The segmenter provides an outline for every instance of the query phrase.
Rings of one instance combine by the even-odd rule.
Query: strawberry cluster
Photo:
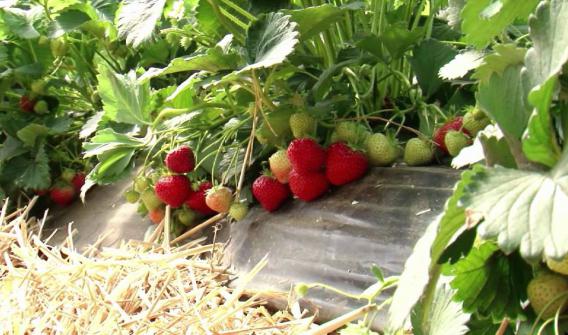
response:
[[[278,151],[270,157],[269,164],[273,177],[265,175],[258,177],[252,185],[252,192],[263,208],[271,212],[279,208],[292,194],[299,199],[307,202],[312,201],[322,196],[329,190],[331,185],[340,186],[359,179],[364,176],[369,166],[368,160],[364,153],[353,149],[343,142],[337,142],[330,145],[326,150],[313,139],[306,137],[293,140],[289,145],[286,151]]]
[[[80,193],[81,189],[85,183],[86,176],[83,172],[79,172],[69,169],[65,169],[61,174],[57,181],[48,189],[40,190],[35,190],[36,195],[41,196],[49,194],[49,197],[52,202],[61,207],[69,206],[77,197]]]

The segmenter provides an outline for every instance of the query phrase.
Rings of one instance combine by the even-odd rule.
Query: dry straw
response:
[[[28,207],[7,216],[5,204],[0,215],[0,328],[0,334],[215,334],[223,335],[252,334],[297,334],[314,327],[311,317],[306,317],[296,305],[289,310],[273,311],[266,307],[271,295],[247,290],[246,286],[265,264],[265,259],[247,275],[236,278],[227,270],[219,266],[221,245],[202,245],[195,241],[180,247],[146,242],[126,242],[116,248],[92,248],[82,254],[74,249],[70,237],[65,244],[56,247],[48,245],[41,236],[44,219],[39,222],[27,218],[33,201]]]

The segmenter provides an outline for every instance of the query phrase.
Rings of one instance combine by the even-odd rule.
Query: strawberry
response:
[[[556,261],[552,259],[547,259],[546,263],[549,268],[554,271],[561,274],[568,275],[568,256],[563,259],[564,260]]]
[[[19,107],[21,111],[26,112],[32,112],[34,111],[35,101],[31,99],[27,96],[22,96],[19,101]]]
[[[471,107],[466,113],[463,118],[463,128],[467,130],[472,136],[476,136],[478,132],[482,130],[491,123],[490,119],[477,107]]]
[[[182,146],[168,153],[165,159],[165,164],[169,170],[175,173],[188,173],[194,170],[195,164],[195,159],[194,154],[191,148],[187,146]]]
[[[60,206],[65,207],[71,204],[75,197],[75,190],[72,185],[64,182],[60,182],[55,185],[50,191],[50,197],[53,202]]]
[[[293,140],[288,146],[287,153],[292,168],[298,172],[304,173],[305,172],[314,172],[321,171],[325,163],[326,157],[325,149],[320,146],[314,139],[305,138]]]
[[[269,163],[270,169],[272,173],[280,183],[288,183],[288,179],[290,171],[291,171],[292,167],[288,158],[287,151],[283,149],[274,153],[269,159]]]
[[[272,212],[278,209],[290,196],[290,191],[287,185],[281,183],[276,179],[270,176],[262,175],[255,180],[252,185],[252,193],[256,199],[265,210]]]
[[[33,109],[35,113],[40,114],[44,114],[48,112],[49,112],[49,107],[48,103],[44,100],[40,100],[36,102]]]
[[[75,174],[71,181],[71,183],[74,187],[77,192],[79,192],[85,183],[86,177],[86,176],[83,172],[79,172]]]
[[[192,210],[190,209],[185,208],[178,210],[176,213],[176,217],[177,219],[182,225],[187,226],[191,225],[196,218],[196,213]]]
[[[152,210],[155,209],[163,204],[162,202],[156,195],[152,189],[146,189],[145,191],[141,193],[140,198],[140,199],[144,205],[148,210]]]
[[[136,178],[134,182],[134,190],[140,193],[141,193],[148,189],[150,183],[149,179],[143,176],[140,176]]]
[[[353,150],[349,146],[342,142],[338,142],[329,146],[326,164],[326,176],[330,183],[337,186],[346,184],[359,179],[364,176],[369,166],[367,157],[362,152]]]
[[[232,192],[229,188],[222,186],[216,186],[207,191],[205,200],[208,207],[215,211],[219,213],[226,213],[228,212],[232,202]]]
[[[545,273],[539,275],[530,281],[527,288],[528,297],[532,307],[537,314],[541,314],[542,319],[548,319],[554,316],[560,308],[561,312],[566,309],[566,299],[559,296],[568,292],[568,280],[564,277],[560,275],[549,273]]]
[[[307,137],[311,135],[315,132],[316,123],[314,119],[308,114],[304,112],[299,112],[301,113],[296,113],[291,115],[289,121],[290,127],[294,138],[302,138]]]
[[[236,221],[240,221],[245,218],[248,213],[248,205],[245,203],[233,203],[230,208],[229,212],[229,216],[235,220]]]
[[[367,156],[368,156],[370,164],[374,166],[390,166],[395,162],[399,155],[399,148],[395,141],[381,133],[375,133],[367,138],[366,143]]]
[[[127,202],[132,204],[136,203],[139,199],[140,198],[140,194],[134,190],[127,190],[124,195]]]
[[[148,215],[151,221],[155,224],[159,224],[162,222],[165,217],[165,211],[163,208],[159,207],[153,209],[148,212]]]
[[[447,132],[444,139],[444,143],[446,147],[448,153],[453,157],[457,156],[463,148],[471,144],[471,140],[464,132],[451,130]]]
[[[360,123],[349,121],[345,121],[337,124],[335,129],[333,139],[335,140],[332,142],[344,142],[349,144],[358,146],[364,144],[370,133],[364,125]]]
[[[290,188],[293,194],[300,199],[308,202],[317,199],[329,190],[329,183],[324,173],[316,172],[301,173],[297,171],[293,170],[290,174],[289,183]]]
[[[206,199],[206,192],[212,188],[212,184],[207,181],[203,181],[199,186],[198,190],[191,192],[185,204],[190,208],[201,214],[206,215],[211,215],[217,213],[207,206]]]
[[[448,153],[445,143],[444,139],[446,134],[451,130],[464,132],[466,135],[470,135],[468,131],[463,128],[463,117],[459,116],[450,120],[445,123],[439,128],[434,132],[433,141],[444,153]]]
[[[404,152],[404,160],[407,165],[412,166],[416,166],[425,165],[431,162],[434,154],[431,145],[427,142],[419,138],[411,138],[407,143]]]
[[[192,192],[190,182],[188,178],[184,176],[180,175],[173,175],[171,176],[163,176],[155,183],[154,190],[158,198],[168,205],[169,205],[173,208],[177,208],[182,206]]]
[[[71,183],[75,175],[76,174],[74,170],[66,168],[62,172],[60,178],[65,181],[69,183]]]

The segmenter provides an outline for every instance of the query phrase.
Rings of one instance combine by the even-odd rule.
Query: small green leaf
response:
[[[501,75],[493,73],[488,82],[479,84],[477,98],[479,106],[496,122],[506,135],[510,135],[520,140],[527,126],[531,111],[526,98],[524,83],[521,73],[522,65],[518,64],[513,66],[508,66]]]
[[[372,265],[371,270],[374,276],[376,277],[379,282],[383,282],[384,280],[384,276],[382,271],[380,267],[379,267],[375,264]]]
[[[108,151],[103,154],[98,156],[99,162],[91,172],[88,177],[88,179],[99,184],[108,184],[114,182],[127,175],[132,167],[132,159],[136,151],[134,148],[118,148],[113,150]]]
[[[347,13],[353,8],[345,7],[339,7],[329,4],[323,4],[323,5],[292,10],[285,10],[281,12],[291,16],[291,20],[298,24],[297,28],[300,35],[301,40],[305,41],[310,39],[322,32],[326,30],[334,24],[344,18],[345,13]]]
[[[0,148],[0,163],[10,160],[15,157],[19,156],[29,151],[23,146],[22,142],[6,134],[6,138],[5,140]]]
[[[139,148],[143,146],[144,142],[137,138],[124,134],[120,134],[109,128],[100,131],[92,138],[90,142],[84,143],[83,146],[85,150],[84,157],[86,158],[96,156],[100,156],[107,153],[109,151],[113,151],[117,149],[128,148]]]
[[[18,8],[3,8],[3,20],[10,32],[24,39],[31,39],[38,38],[40,35],[34,26],[35,21],[39,19],[42,15],[43,11],[40,6],[34,6],[26,10]]]
[[[143,43],[151,39],[155,28],[162,15],[166,0],[124,0],[121,4],[118,14],[117,23],[119,37],[126,39],[127,44],[132,45],[135,49]]]
[[[423,32],[419,30],[410,31],[404,23],[397,22],[399,23],[388,25],[385,30],[381,35],[379,39],[386,48],[391,56],[395,60],[404,56],[405,52],[412,48],[423,36]]]
[[[113,121],[131,124],[140,125],[149,124],[149,116],[152,108],[150,86],[148,82],[144,83],[137,80],[136,73],[132,71],[124,75],[115,73],[106,66],[101,64],[99,67],[99,74],[97,78],[99,82],[98,91],[103,103],[103,109],[105,113],[105,117]]]
[[[242,71],[245,71],[253,69],[270,67],[282,63],[293,51],[298,42],[298,33],[296,29],[297,24],[290,21],[290,16],[279,13],[270,13],[262,16],[259,20],[252,23],[247,32],[245,47],[248,64]]]
[[[527,49],[518,47],[513,44],[498,44],[494,46],[494,52],[485,56],[482,63],[476,70],[472,77],[479,80],[480,82],[485,83],[489,82],[490,78],[494,74],[502,75],[506,68],[514,65],[523,64]]]
[[[196,9],[196,17],[197,21],[200,31],[203,31],[205,34],[214,38],[219,38],[224,35],[225,31],[212,6],[209,1],[205,1],[201,0],[198,5]]]
[[[438,74],[440,69],[454,58],[458,52],[453,47],[436,40],[430,39],[423,42],[414,48],[412,57],[410,62],[415,73],[419,84],[422,90],[426,96],[430,96],[435,93],[443,83],[443,80],[439,78]]]
[[[482,48],[489,44],[494,37],[502,32],[518,18],[523,19],[527,18],[537,5],[540,0],[524,0],[520,2],[516,0],[502,0],[498,1],[488,0],[467,1],[467,2],[461,13],[462,21],[462,31],[465,35],[463,39],[466,43],[471,44],[478,48]],[[499,4],[499,8],[494,6]]]
[[[84,23],[92,19],[85,13],[81,11],[72,9],[62,12],[55,20],[50,22],[48,29],[48,34],[50,38],[57,38],[63,35],[67,32],[72,31],[77,28]]]
[[[21,187],[27,190],[37,190],[50,188],[51,182],[49,162],[44,146],[40,146],[34,159],[30,161],[21,175],[15,182]]]
[[[26,145],[32,147],[36,144],[36,140],[41,137],[46,136],[49,132],[49,128],[39,124],[31,123],[17,132],[17,137]]]
[[[510,253],[519,248],[522,256],[529,260],[540,260],[544,257],[559,259],[568,254],[568,228],[565,223],[568,213],[568,148],[554,169],[547,173],[542,173],[510,169],[498,167],[476,173],[462,200],[463,205],[467,210],[470,220],[474,222],[483,219],[478,228],[478,232],[481,237],[486,239],[497,238],[498,245],[506,253]]]

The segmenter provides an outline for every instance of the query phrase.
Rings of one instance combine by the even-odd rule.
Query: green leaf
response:
[[[490,78],[494,74],[502,75],[506,68],[514,65],[523,64],[527,49],[518,47],[514,44],[496,44],[494,47],[494,52],[485,56],[482,63],[476,70],[472,77],[479,80],[480,82],[485,83],[489,82]]]
[[[445,268],[444,275],[453,276],[451,285],[456,291],[454,298],[463,303],[464,311],[484,317],[490,317],[494,320],[500,320],[506,317],[513,320],[523,313],[521,302],[527,300],[526,287],[530,279],[531,267],[520,257],[518,253],[514,253],[508,256],[499,251],[498,246],[492,243],[484,243],[475,248],[464,258],[455,264]]]
[[[149,118],[152,106],[150,92],[150,86],[148,82],[144,83],[137,80],[135,71],[131,71],[127,74],[123,75],[115,73],[106,66],[101,64],[99,67],[99,74],[97,78],[99,82],[98,91],[103,103],[103,109],[105,113],[105,117],[113,121],[138,125],[149,124]]]
[[[155,28],[162,15],[166,0],[124,0],[118,12],[117,25],[120,38],[126,38],[126,43],[136,48],[152,38]]]
[[[88,1],[96,14],[98,19],[102,21],[110,22],[114,22],[115,15],[117,11],[117,7],[118,3],[114,0],[90,0]]]
[[[252,23],[247,32],[245,47],[248,64],[242,71],[260,68],[272,67],[281,63],[293,52],[295,47],[298,42],[298,33],[296,29],[297,24],[290,21],[290,16],[279,13],[270,13],[262,16],[259,20]]]
[[[52,12],[58,12],[62,10],[71,6],[79,3],[79,0],[50,0],[45,2],[46,4]]]
[[[40,146],[34,159],[30,161],[21,175],[15,182],[19,186],[27,190],[37,190],[50,188],[51,183],[50,170],[48,165],[49,161],[44,146]]]
[[[424,294],[433,295],[435,291],[437,279],[441,270],[437,263],[446,248],[455,236],[464,228],[465,218],[465,212],[463,208],[458,206],[459,199],[463,196],[465,187],[471,182],[472,176],[482,168],[478,166],[474,166],[472,171],[465,171],[462,175],[461,180],[456,184],[453,195],[446,201],[444,214],[429,225],[425,233],[415,245],[413,252],[406,262],[396,290],[393,296],[393,300],[389,309],[386,330],[387,335],[402,329],[414,306]],[[415,316],[422,320],[427,320],[426,316]]]
[[[529,22],[530,34],[533,44],[527,53],[525,61],[526,67],[526,74],[529,82],[528,91],[536,89],[540,86],[545,84],[550,78],[560,73],[563,65],[568,61],[568,34],[566,34],[568,27],[568,3],[563,0],[551,0],[541,2],[536,11],[536,15],[531,17]]]
[[[112,129],[108,128],[100,131],[92,138],[90,142],[84,143],[83,147],[85,150],[84,156],[85,158],[102,155],[109,151],[113,151],[117,149],[128,148],[139,148],[143,146],[144,142],[137,138],[124,134],[117,133]]]
[[[397,22],[396,24],[392,24],[387,26],[379,39],[386,48],[393,59],[399,59],[414,45],[422,38],[423,32],[419,30],[413,30],[415,31],[408,30],[405,23]]]
[[[485,158],[486,165],[491,166],[499,165],[500,166],[510,168],[517,168],[517,165],[508,143],[503,135],[500,131],[484,131],[479,134],[479,138],[482,145]],[[490,129],[497,129],[494,127]]]
[[[5,8],[3,14],[3,20],[10,32],[24,39],[31,39],[38,38],[40,35],[34,26],[34,22],[40,18],[43,12],[41,6],[33,6],[31,9],[25,10],[18,8]]]
[[[471,44],[478,48],[482,48],[489,44],[494,37],[502,32],[517,19],[526,19],[538,4],[539,0],[526,0],[522,1],[512,0],[501,0],[497,1],[489,0],[477,0],[473,1],[469,0],[466,4],[461,14],[462,20],[462,31],[465,35],[463,39],[466,43]]]
[[[413,55],[410,61],[412,68],[416,75],[419,84],[425,96],[430,96],[435,93],[439,89],[443,82],[443,81],[438,75],[440,69],[454,58],[458,52],[453,47],[436,40],[430,39],[423,42],[414,48]]]
[[[526,97],[524,84],[521,73],[522,65],[518,64],[513,66],[508,66],[501,75],[493,73],[488,83],[479,83],[477,98],[479,106],[496,122],[506,135],[514,136],[515,138],[520,139],[525,131],[531,112]]]
[[[561,149],[558,144],[552,124],[550,111],[550,107],[554,93],[555,84],[557,83],[556,77],[552,77],[545,85],[541,86],[539,90],[533,91],[529,96],[529,101],[535,106],[535,110],[532,115],[529,121],[528,128],[522,143],[523,151],[529,160],[540,163],[549,167],[553,167],[557,162],[561,154]]]
[[[217,16],[214,9],[210,3],[206,0],[200,0],[196,10],[196,17],[200,31],[204,32],[205,34],[214,38],[220,38],[225,32],[223,26]]]
[[[305,41],[310,39],[322,32],[326,30],[334,24],[344,18],[345,13],[348,13],[351,8],[339,7],[329,4],[322,4],[324,5],[292,10],[283,10],[284,13],[291,16],[291,20],[297,23],[298,25],[297,29],[300,34],[301,41]]]
[[[199,52],[188,57],[182,57],[173,59],[166,67],[161,69],[157,68],[150,68],[145,74],[141,76],[139,80],[143,82],[154,77],[175,73],[193,71],[205,71],[215,73],[224,70],[232,70],[237,68],[241,62],[240,56],[234,53],[225,53],[220,46],[216,46],[208,49],[206,52]]]
[[[379,334],[370,330],[368,326],[367,326],[362,322],[358,322],[360,323],[350,323],[339,331],[339,335],[379,335]]]
[[[421,303],[417,309],[417,312],[413,314],[412,322],[413,326],[413,334],[418,335],[460,335],[468,333],[467,323],[470,319],[470,315],[464,312],[460,303],[453,301],[454,291],[446,285],[441,285],[436,290],[431,308],[425,313]]]
[[[2,144],[0,148],[0,163],[10,160],[15,157],[19,156],[29,151],[26,149],[20,141],[6,134],[6,140]]]
[[[510,169],[498,167],[476,173],[462,200],[463,206],[467,207],[469,219],[473,222],[483,219],[478,228],[478,232],[481,237],[486,239],[497,238],[498,245],[506,253],[511,253],[520,247],[520,252],[523,257],[531,261],[540,260],[544,257],[559,259],[568,254],[568,228],[564,222],[568,214],[568,151],[567,149],[554,169],[547,173],[542,173]]]
[[[86,178],[100,185],[109,184],[118,180],[127,175],[132,167],[132,159],[136,151],[134,148],[120,148],[106,152],[99,156],[99,162]]]
[[[20,140],[26,145],[31,147],[35,146],[37,139],[41,137],[46,136],[49,132],[49,128],[39,124],[31,123],[17,132],[17,136],[19,140]]]
[[[61,36],[68,32],[72,31],[77,28],[84,23],[91,20],[91,19],[87,14],[82,11],[76,10],[68,10],[61,13],[55,20],[51,22],[48,28],[48,34],[50,38],[56,38]]]
[[[448,80],[452,80],[464,77],[466,76],[468,72],[478,67],[482,63],[483,59],[483,54],[475,50],[467,50],[461,53],[460,53],[452,60],[441,68],[439,72],[439,77]]]

